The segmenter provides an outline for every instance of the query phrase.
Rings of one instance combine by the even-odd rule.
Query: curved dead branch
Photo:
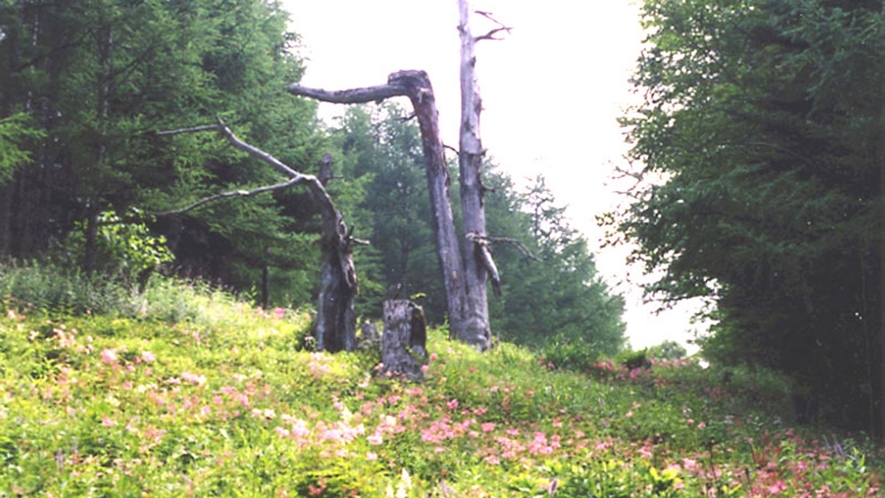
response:
[[[155,213],[156,216],[182,214],[212,202],[231,197],[248,197],[267,192],[283,189],[303,182],[307,184],[310,191],[316,196],[319,203],[329,206],[334,206],[331,199],[321,183],[315,176],[303,174],[293,169],[272,155],[239,139],[219,117],[217,124],[154,132],[159,136],[165,136],[206,131],[219,131],[235,147],[263,161],[290,178],[288,181],[251,190],[237,190],[216,194],[198,201],[181,209]]]
[[[501,41],[502,39],[495,36],[503,32],[511,33],[512,28],[505,25],[493,17],[491,12],[476,10],[474,12],[486,18],[492,22],[498,25],[498,27],[491,30],[485,34],[474,38],[474,43],[483,40],[488,40]]]
[[[303,175],[288,181],[273,185],[260,187],[252,190],[238,190],[220,193],[202,199],[192,204],[180,209],[155,213],[154,216],[165,216],[183,214],[215,201],[231,197],[251,197],[263,193],[287,188],[303,181]]]
[[[288,86],[287,91],[293,95],[307,97],[325,102],[343,104],[352,104],[374,102],[378,102],[391,97],[407,95],[407,88],[394,84],[381,85],[370,87],[330,91],[322,89],[306,87],[296,83]]]
[[[490,245],[498,243],[502,243],[509,244],[518,249],[523,256],[538,262],[544,263],[544,261],[536,256],[517,239],[504,237],[494,237],[473,233],[467,234],[467,239],[476,242],[480,241]]]
[[[320,179],[315,176],[300,173],[268,153],[239,139],[219,118],[217,124],[155,132],[158,135],[171,135],[214,130],[222,134],[233,146],[266,163],[290,179],[284,182],[251,190],[238,190],[217,194],[200,200],[184,208],[157,214],[162,215],[181,214],[217,200],[232,197],[247,197],[292,186],[299,183],[305,183],[313,199],[319,205],[321,217],[320,242],[322,248],[321,277],[315,333],[318,349],[336,352],[341,350],[352,351],[355,347],[355,316],[353,302],[359,288],[352,255],[353,243],[360,242],[352,237],[353,226],[349,230],[343,220],[343,215],[338,211]],[[331,156],[323,158],[327,166]]]

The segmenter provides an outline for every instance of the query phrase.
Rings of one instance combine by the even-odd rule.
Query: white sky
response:
[[[626,250],[597,249],[602,232],[596,225],[595,216],[613,208],[621,199],[614,193],[611,178],[615,164],[622,165],[626,146],[616,120],[630,102],[636,101],[627,81],[635,66],[642,39],[637,7],[632,0],[547,0],[542,3],[519,0],[473,0],[470,9],[491,12],[496,19],[514,29],[500,41],[481,41],[477,46],[477,73],[484,106],[481,127],[483,144],[497,164],[517,181],[543,173],[559,204],[569,205],[567,215],[587,237],[595,251],[599,270],[613,288],[627,297],[627,334],[636,349],[670,339],[686,342],[693,306],[685,306],[653,316],[656,305],[642,305],[639,288],[625,281],[640,281],[641,271],[625,266]],[[437,99],[443,141],[457,147],[459,114],[459,59],[457,0],[282,0],[292,17],[292,29],[302,36],[302,54],[309,59],[302,84],[331,90],[376,85],[386,82],[388,73],[404,69],[423,69],[429,73]],[[474,35],[482,34],[496,26],[480,16],[470,18]],[[344,109],[325,103],[320,112],[327,117]]]

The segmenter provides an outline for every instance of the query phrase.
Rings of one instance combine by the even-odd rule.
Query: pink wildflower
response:
[[[366,453],[366,459],[370,461],[374,461],[378,459],[378,455],[375,453],[370,451]]]
[[[181,374],[182,379],[187,382],[192,384],[201,385],[205,384],[206,380],[205,376],[196,374],[186,371]]]
[[[102,418],[102,424],[106,427],[113,427],[117,425],[117,422],[113,420],[106,416]]]
[[[305,420],[297,419],[293,425],[291,433],[292,437],[299,438],[305,437],[309,435],[310,431],[307,427]]]
[[[104,364],[109,365],[115,364],[118,360],[118,358],[115,350],[111,349],[106,349],[101,352],[101,359]]]
[[[550,446],[548,444],[547,438],[545,434],[541,432],[535,432],[533,441],[529,444],[528,448],[530,453],[535,454],[544,455],[548,455],[553,453],[553,448]]]
[[[274,309],[273,313],[275,318],[279,319],[283,319],[285,317],[286,313],[286,309],[281,307],[278,307]]]
[[[156,356],[151,352],[149,351],[143,351],[141,355],[141,361],[145,362],[146,363],[152,363],[156,360]]]

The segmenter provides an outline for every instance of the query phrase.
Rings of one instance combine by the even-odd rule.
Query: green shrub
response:
[[[162,236],[153,236],[144,221],[140,221],[143,217],[139,210],[133,208],[128,213],[129,221],[123,219],[114,211],[106,211],[99,214],[96,247],[96,273],[113,276],[120,279],[128,285],[139,284],[143,286],[149,272],[163,264],[173,261],[174,256],[166,246],[166,239]],[[79,222],[64,242],[65,252],[68,256],[66,263],[72,266],[80,267],[85,254],[86,242],[85,236],[86,230],[85,222]]]
[[[659,361],[665,361],[678,360],[687,356],[687,350],[681,345],[674,341],[669,340],[655,346],[651,347],[647,350],[649,358]]]
[[[545,344],[538,352],[541,362],[549,368],[564,369],[576,371],[586,371],[594,365],[599,357],[599,350],[591,344],[584,343],[561,336],[556,336]]]
[[[44,313],[52,311],[79,314],[85,313],[114,314],[125,312],[129,309],[130,299],[129,292],[123,287],[109,278],[87,278],[78,268],[63,268],[55,264],[34,261],[23,263],[11,261],[0,264],[0,298],[16,308]]]

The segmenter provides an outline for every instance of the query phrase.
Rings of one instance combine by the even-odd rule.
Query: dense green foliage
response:
[[[22,166],[30,161],[31,157],[23,142],[29,138],[39,138],[41,134],[28,126],[26,114],[20,113],[0,119],[0,183],[9,181],[16,167]]]
[[[193,200],[229,187],[268,183],[276,177],[212,136],[187,135],[159,138],[152,132],[214,122],[220,114],[245,138],[301,168],[311,165],[317,152],[314,106],[287,97],[282,89],[301,75],[301,62],[291,54],[295,36],[286,32],[287,16],[274,4],[259,0],[232,3],[227,1],[132,2],[93,0],[81,2],[4,1],[0,6],[0,24],[5,35],[0,45],[0,119],[18,112],[27,112],[28,121],[4,119],[4,126],[28,126],[32,133],[43,133],[44,140],[16,141],[19,151],[26,153],[31,163],[16,169],[10,181],[0,185],[0,253],[26,259],[56,251],[71,231],[79,231],[83,244],[82,267],[88,274],[97,269],[100,216],[104,211],[128,212],[133,206],[150,213],[180,207]],[[166,234],[182,271],[213,277],[239,287],[253,285],[263,266],[275,265],[282,289],[312,277],[302,258],[291,256],[291,248],[300,242],[291,230],[292,220],[282,216],[289,199],[267,197],[250,202],[220,204],[186,216],[162,217],[154,227]],[[21,162],[21,158],[4,156],[1,180],[9,180],[10,161]]]
[[[523,193],[515,192],[507,176],[497,173],[489,183],[496,189],[486,194],[486,218],[489,232],[499,237],[508,237],[522,241],[524,248],[541,261],[529,258],[513,245],[495,244],[498,266],[504,280],[502,296],[491,301],[490,309],[495,327],[503,340],[538,346],[551,343],[583,350],[587,354],[615,354],[623,347],[625,326],[622,320],[624,301],[621,296],[613,294],[597,272],[594,259],[583,236],[570,226],[564,208],[556,205],[553,194],[546,186],[541,175]]]
[[[883,398],[882,247],[882,173],[885,162],[885,93],[885,18],[879,1],[785,0],[645,0],[642,17],[649,34],[634,81],[646,100],[624,119],[632,144],[631,158],[642,165],[643,182],[635,192],[635,201],[623,217],[620,230],[641,246],[636,255],[650,271],[660,270],[661,278],[648,290],[672,300],[708,295],[718,302],[715,333],[704,341],[704,354],[721,363],[747,361],[780,369],[797,381],[797,402],[808,406],[809,417],[822,417],[846,427],[882,429]]]
[[[784,404],[785,380],[763,369],[703,369],[689,361],[664,362],[631,371],[605,359],[578,373],[554,369],[528,351],[506,343],[485,354],[446,339],[440,330],[431,332],[424,382],[411,384],[370,374],[378,351],[329,355],[304,349],[310,316],[283,309],[263,311],[218,292],[160,279],[151,282],[136,315],[71,315],[4,294],[0,324],[0,493],[24,496],[314,496],[465,497],[502,496],[615,497],[734,496],[877,496],[880,484],[880,460],[865,440],[790,428],[790,406]]]
[[[320,175],[320,159],[328,152],[333,157],[331,177],[321,179],[356,237],[372,243],[354,248],[360,291],[356,304],[357,315],[377,318],[387,287],[399,283],[403,296],[418,296],[433,323],[443,323],[446,307],[433,236],[419,132],[396,106],[352,108],[336,127],[324,129],[316,118],[315,104],[286,94],[286,85],[298,81],[303,70],[296,35],[288,31],[288,18],[277,3],[264,0],[154,1],[87,0],[83,2],[7,0],[0,3],[0,240],[0,254],[23,261],[37,259],[52,268],[68,268],[72,279],[120,278],[143,287],[153,269],[209,280],[247,294],[265,306],[313,307],[317,293],[319,219],[311,194],[296,188],[241,200],[211,203],[184,214],[163,214],[217,193],[279,183],[278,173],[233,148],[216,133],[155,134],[215,122],[220,116],[241,139],[270,153],[298,171]],[[497,250],[506,280],[504,299],[494,306],[494,327],[510,331],[502,336],[536,344],[553,337],[591,346],[592,351],[614,353],[623,343],[622,300],[611,296],[598,277],[586,245],[565,223],[562,211],[545,207],[544,219],[530,218],[533,199],[516,194],[505,177],[492,172],[490,180],[500,188],[487,197],[493,229],[520,240],[547,260],[538,266],[505,247]],[[164,242],[175,257],[165,268]],[[555,320],[542,320],[540,311],[548,312]]]
[[[505,243],[494,244],[493,253],[503,280],[501,297],[490,297],[491,328],[502,340],[537,346],[552,343],[572,344],[587,355],[615,354],[624,344],[623,299],[612,294],[597,272],[586,242],[568,223],[564,208],[557,207],[541,176],[523,193],[519,193],[507,176],[489,165],[483,182],[492,189],[485,194],[486,229],[491,236],[519,241],[523,248]],[[403,111],[393,105],[376,109],[352,108],[343,118],[333,137],[343,151],[344,177],[352,183],[364,182],[366,194],[356,210],[371,224],[371,243],[377,254],[384,286],[399,285],[403,296],[419,295],[428,317],[440,324],[446,309],[431,226],[430,206],[422,167],[422,152],[417,127],[405,119]]]

